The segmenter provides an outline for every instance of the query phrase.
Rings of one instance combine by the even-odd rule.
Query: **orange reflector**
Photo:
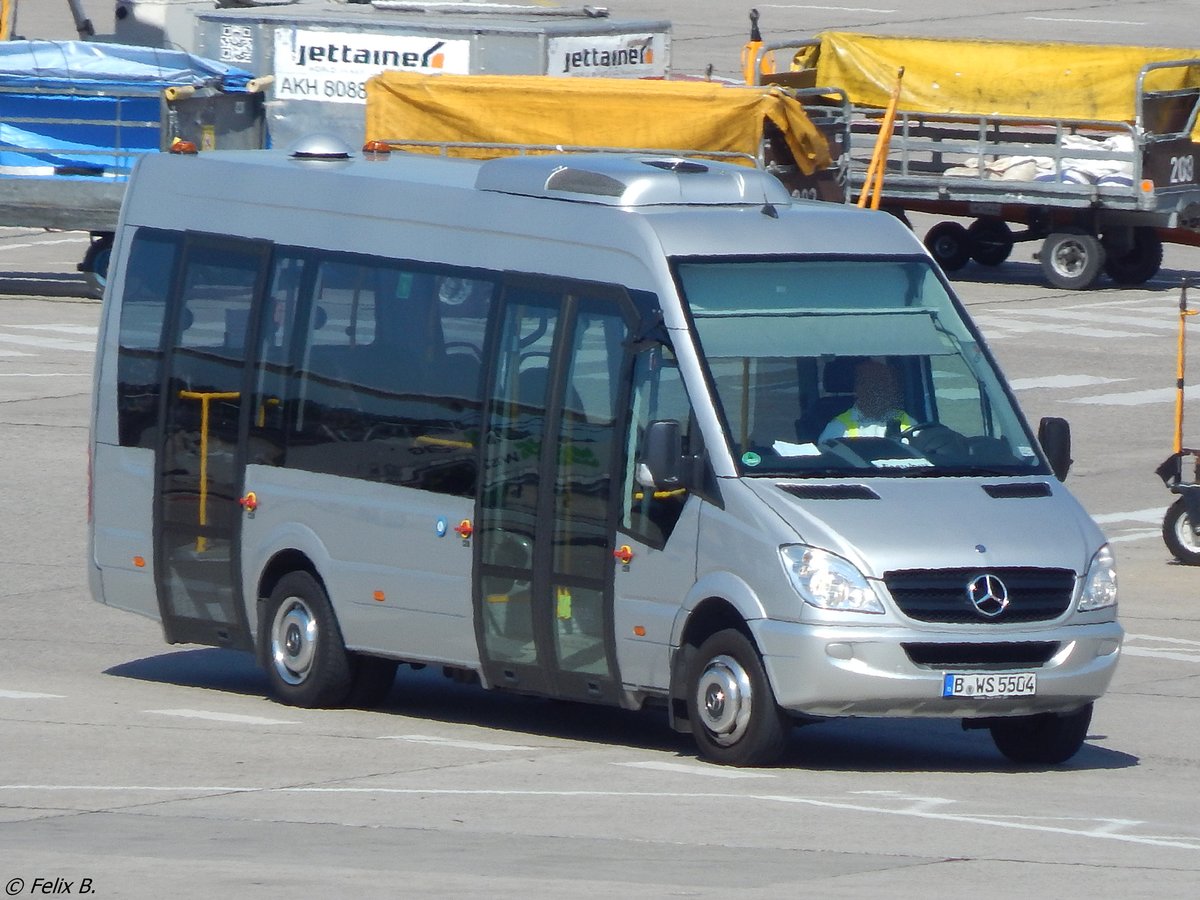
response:
[[[646,630],[643,626],[637,625],[639,626],[634,626],[633,631],[635,636],[642,637],[646,636]]]
[[[379,140],[370,140],[365,142],[362,149],[364,153],[373,153],[390,154],[391,148],[387,142]]]
[[[375,590],[373,596],[375,601],[380,602],[385,602],[386,596],[384,592],[380,590]]]
[[[1153,181],[1149,179],[1146,179],[1141,182],[1141,189],[1143,193],[1154,193],[1154,185]]]
[[[184,140],[177,138],[170,144],[169,153],[179,154],[194,155],[198,153],[197,147],[194,142]]]
[[[136,556],[131,560],[136,567],[141,568],[145,568],[145,559],[141,556]]]

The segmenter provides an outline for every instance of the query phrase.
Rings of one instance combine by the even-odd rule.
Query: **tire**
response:
[[[971,257],[971,241],[966,228],[956,222],[947,221],[939,223],[929,230],[925,237],[924,244],[940,267],[947,272],[956,271],[964,267]]]
[[[107,272],[111,256],[113,241],[113,234],[105,233],[94,237],[85,253],[83,260],[77,266],[78,271],[83,273],[90,289],[96,297],[102,297],[107,281]]]
[[[694,657],[687,676],[688,711],[694,738],[703,757],[718,763],[733,766],[764,766],[777,761],[785,748],[791,722],[777,706],[758,652],[751,641],[740,631],[726,628],[705,640]]]
[[[369,709],[377,707],[387,698],[395,681],[398,662],[390,659],[354,654],[352,658],[353,675],[351,688],[344,705],[361,709]]]
[[[1092,287],[1105,265],[1105,250],[1099,239],[1093,235],[1074,230],[1052,233],[1045,239],[1039,256],[1041,267],[1048,281],[1055,287],[1070,290],[1081,290]]]
[[[1148,227],[1131,228],[1132,236],[1129,242],[1119,241],[1106,234],[1103,239],[1106,255],[1104,270],[1109,277],[1119,285],[1134,286],[1142,284],[1156,275],[1161,267],[1163,256],[1163,244],[1156,231]]]
[[[354,686],[352,658],[347,652],[326,592],[313,575],[304,571],[295,571],[286,575],[277,583],[268,600],[261,634],[262,650],[272,694],[284,704],[308,708],[340,707],[347,701]]]
[[[1067,761],[1077,753],[1085,741],[1094,706],[1089,703],[1069,714],[1046,713],[1030,716],[994,720],[989,727],[995,745],[1006,758],[1020,764],[1056,765]]]
[[[1164,541],[1171,554],[1181,563],[1188,565],[1200,565],[1200,539],[1192,531],[1190,520],[1187,515],[1183,497],[1178,497],[1165,514],[1162,531]]]
[[[967,229],[971,258],[977,263],[987,266],[998,266],[1007,260],[1011,254],[1013,246],[1012,231],[1004,220],[993,217],[985,217],[975,220]]]

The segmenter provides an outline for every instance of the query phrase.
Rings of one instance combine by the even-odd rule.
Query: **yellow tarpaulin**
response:
[[[1200,50],[1068,43],[937,39],[880,36],[843,32],[820,33],[819,44],[798,53],[795,68],[816,68],[817,84],[843,88],[855,105],[886,107],[899,67],[905,67],[899,109],[911,111],[976,115],[1003,115],[1133,122],[1138,73],[1146,63],[1197,59]],[[1155,91],[1200,86],[1200,68],[1185,66],[1151,72],[1145,86]]]
[[[759,155],[766,120],[778,127],[805,175],[830,165],[829,145],[798,102],[777,88],[727,86],[705,82],[682,82],[589,78],[554,78],[545,76],[425,75],[387,71],[367,81],[366,140],[456,142],[691,150]],[[496,152],[459,149],[454,154],[473,157],[495,156]]]

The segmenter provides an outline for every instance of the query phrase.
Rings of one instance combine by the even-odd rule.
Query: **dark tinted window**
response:
[[[286,466],[465,496],[474,495],[481,405],[480,364],[487,312],[493,290],[491,282],[462,274],[422,271],[391,260],[333,256],[307,259],[306,301],[300,304],[295,362],[285,405],[292,411],[286,439]]]
[[[126,269],[119,328],[118,381],[117,397],[119,441],[122,446],[154,448],[158,432],[157,419],[159,408],[162,357],[161,346],[164,315],[178,248],[177,237],[143,229],[133,239]]]

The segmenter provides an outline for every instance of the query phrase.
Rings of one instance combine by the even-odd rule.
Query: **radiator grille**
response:
[[[987,569],[902,570],[885,573],[884,582],[904,615],[921,621],[951,623],[969,623],[992,622],[1003,624],[1052,620],[1063,615],[1070,606],[1075,584],[1073,571],[1062,569],[1010,568]],[[984,575],[993,575],[1003,582],[1009,601],[1007,607],[996,616],[988,616],[978,610],[968,594],[968,587],[973,580]]]

